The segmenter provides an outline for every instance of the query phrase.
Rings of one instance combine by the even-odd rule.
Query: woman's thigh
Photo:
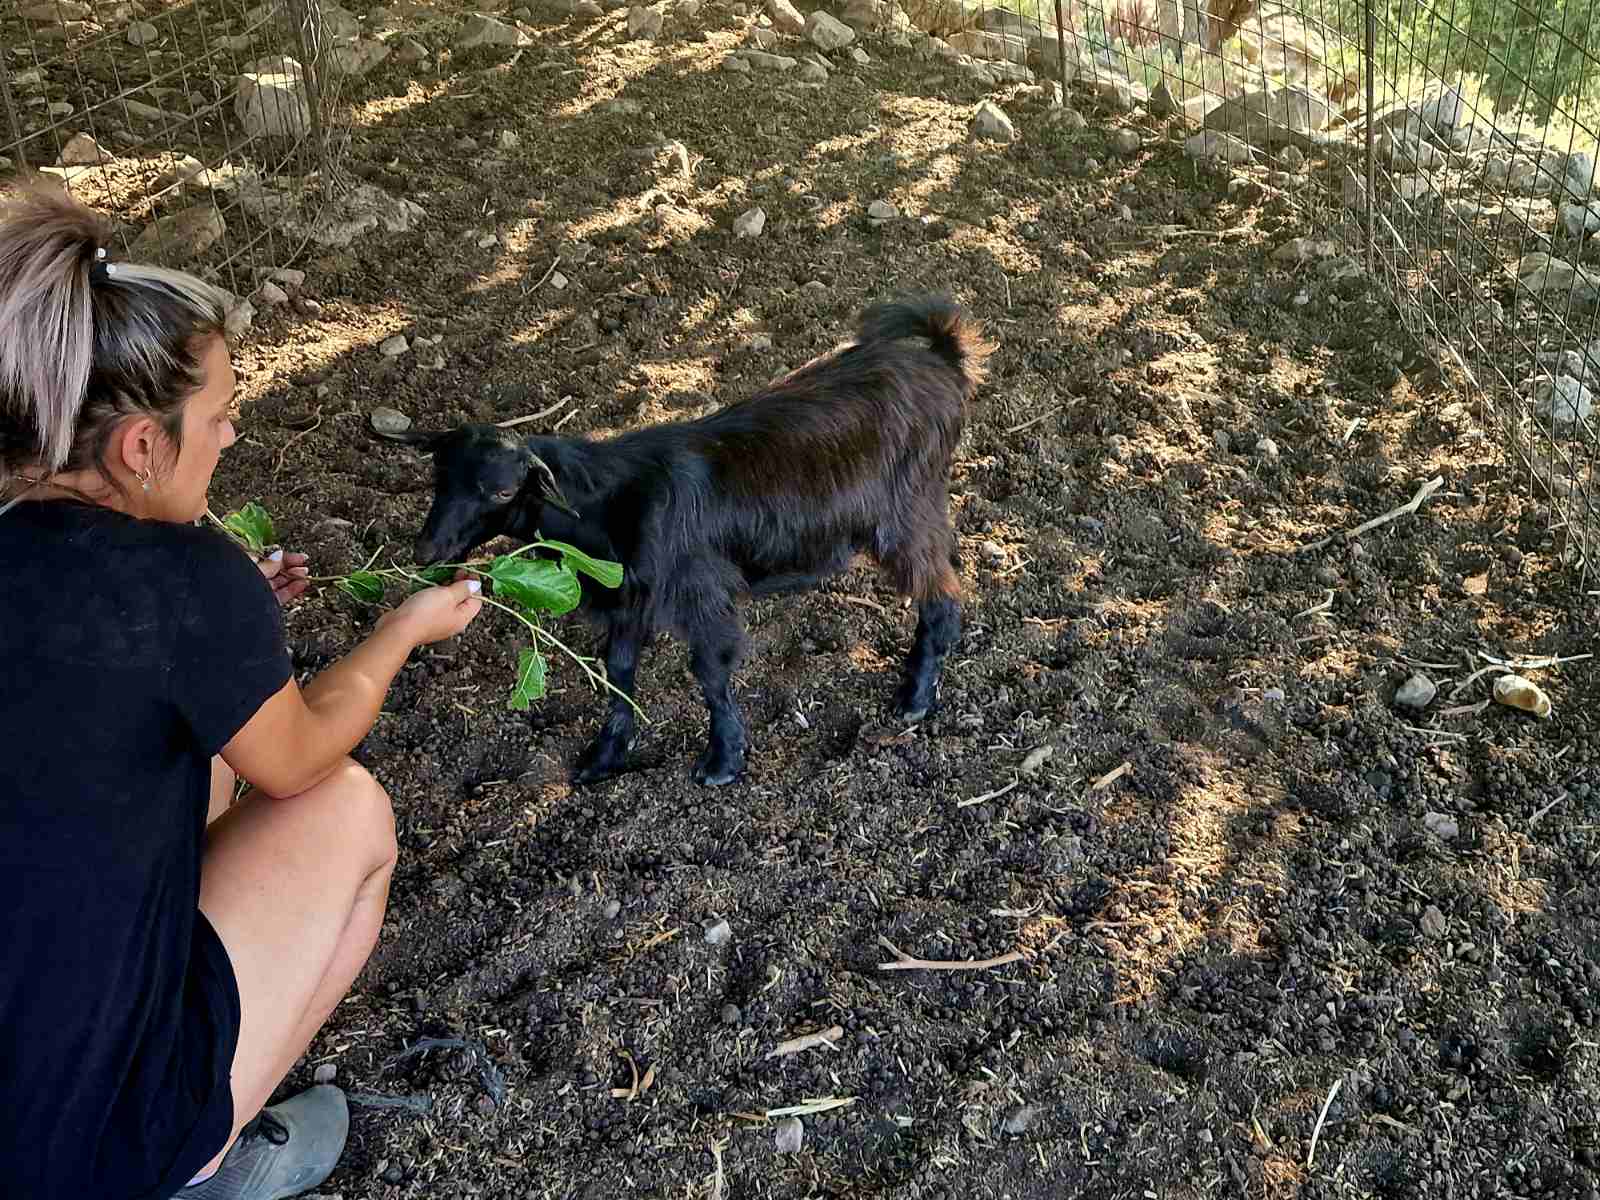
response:
[[[362,768],[349,761],[324,782],[296,797],[277,800],[252,791],[209,825],[202,871],[200,908],[216,930],[229,955],[241,997],[241,1029],[232,1069],[235,1101],[260,1105],[304,1049],[304,1020],[341,943],[363,888],[380,872],[384,885],[394,857],[393,816],[386,793]],[[253,1110],[236,1114],[236,1122],[253,1114]]]

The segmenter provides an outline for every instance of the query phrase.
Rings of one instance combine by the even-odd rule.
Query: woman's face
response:
[[[237,437],[231,418],[236,381],[225,341],[220,335],[208,338],[200,359],[204,382],[199,390],[191,394],[184,406],[181,447],[174,463],[155,474],[150,491],[141,495],[149,517],[174,522],[192,522],[204,516],[208,506],[208,490],[222,451],[232,445]]]

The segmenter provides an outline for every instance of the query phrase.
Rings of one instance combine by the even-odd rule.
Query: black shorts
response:
[[[187,1136],[171,1148],[171,1166],[155,1188],[134,1195],[130,1200],[171,1200],[218,1154],[232,1133],[234,1114],[230,1077],[240,1030],[241,1004],[236,977],[224,944],[205,915],[197,911],[186,991],[183,1053],[191,1094],[203,1097],[198,1115]],[[162,1096],[144,1097],[147,1105],[161,1104]]]

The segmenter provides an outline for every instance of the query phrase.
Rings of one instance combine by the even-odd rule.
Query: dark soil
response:
[[[625,41],[623,22],[545,23],[529,51],[457,54],[442,74],[386,63],[364,82],[351,169],[426,208],[423,227],[301,262],[321,316],[268,308],[239,352],[245,424],[212,495],[217,512],[258,499],[319,571],[349,570],[380,549],[404,557],[428,504],[427,461],[370,435],[365,415],[381,403],[430,426],[522,416],[569,396],[561,431],[602,434],[728,404],[848,335],[861,306],[904,290],[951,289],[1000,343],[954,470],[953,505],[966,559],[966,629],[933,717],[908,732],[887,713],[913,618],[865,566],[806,596],[751,605],[752,652],[737,681],[754,742],[747,779],[710,792],[688,778],[706,723],[681,644],[659,640],[640,671],[646,726],[631,775],[582,791],[567,776],[605,706],[565,661],[532,716],[506,709],[516,638],[492,612],[456,641],[418,652],[358,754],[393,795],[402,850],[387,922],[371,963],[283,1092],[331,1062],[356,1102],[350,1149],[324,1191],[355,1198],[892,1197],[1594,1197],[1596,1192],[1599,756],[1589,661],[1529,672],[1555,701],[1550,721],[1489,704],[1474,656],[1587,654],[1596,610],[1463,393],[1412,355],[1382,294],[1268,262],[1283,238],[1319,232],[1289,202],[1183,159],[1180,128],[1136,117],[1146,150],[1122,160],[1108,146],[1121,118],[1077,94],[1088,130],[1057,132],[1038,88],[999,92],[1021,135],[1009,146],[968,139],[978,89],[961,74],[878,44],[817,91],[716,69],[751,20],[713,3],[656,44]],[[351,648],[377,615],[325,590],[289,618],[296,663],[308,676]],[[1296,548],[1396,507],[1435,474],[1445,482],[1416,515],[1312,554]],[[829,1096],[854,1103],[804,1119],[803,1149],[780,1156],[766,1111]],[[1026,958],[985,971],[887,971],[883,940],[925,959]],[[1442,686],[1427,714],[1392,704],[1410,659]],[[376,347],[392,333],[441,335],[442,370],[425,346],[391,362]],[[839,1045],[768,1059],[778,1042],[836,1025]],[[758,202],[769,218],[759,240],[735,240],[731,219]],[[593,653],[595,631],[564,619],[557,631]],[[881,197],[904,215],[876,228],[865,208]],[[539,283],[560,251],[567,287]],[[451,1043],[397,1058],[426,1037]]]

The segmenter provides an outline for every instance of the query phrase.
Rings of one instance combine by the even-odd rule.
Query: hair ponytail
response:
[[[229,297],[222,289],[182,272],[127,263],[96,271],[98,254],[110,238],[106,220],[57,188],[36,184],[22,188],[0,208],[0,495],[14,488],[21,473],[35,471],[44,477],[62,470],[97,469],[109,479],[103,458],[122,419],[142,415],[155,417],[173,440],[181,433],[183,402],[201,383],[199,343],[224,331]]]

